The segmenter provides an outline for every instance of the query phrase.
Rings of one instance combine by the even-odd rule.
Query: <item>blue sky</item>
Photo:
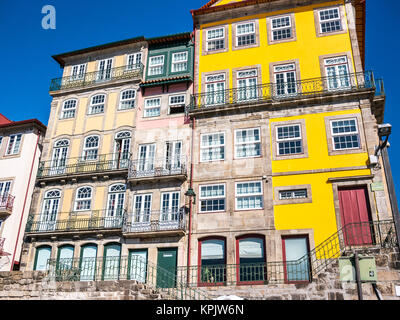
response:
[[[1,97],[0,112],[15,121],[36,118],[47,125],[51,99],[48,93],[50,80],[61,76],[61,69],[51,56],[57,54],[101,44],[143,35],[149,37],[178,33],[192,30],[192,21],[190,10],[198,8],[207,2],[207,0],[179,0],[171,1],[149,0],[145,1],[117,0],[0,0],[0,63],[2,75],[0,79]],[[400,1],[386,0],[367,0],[366,61],[366,70],[374,70],[375,76],[384,78],[387,95],[385,121],[393,124],[393,132],[390,140],[392,145],[389,150],[396,187],[400,198],[400,138],[400,92],[396,80],[400,71],[398,57],[400,50],[400,43],[397,31],[398,26],[396,14],[400,11]],[[53,5],[56,9],[56,30],[45,30],[41,28],[42,15],[41,10],[44,5]]]

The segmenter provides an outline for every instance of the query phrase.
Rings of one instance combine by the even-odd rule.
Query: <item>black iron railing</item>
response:
[[[92,155],[84,157],[64,158],[60,158],[53,160],[40,162],[37,177],[40,178],[46,178],[67,175],[76,175],[88,173],[103,172],[118,170],[128,170],[131,153],[118,153],[112,154]]]
[[[41,233],[58,232],[79,231],[98,230],[117,229],[122,229],[125,214],[125,210],[113,209],[115,210],[97,210],[78,212],[74,212],[44,213],[36,215],[30,215],[27,222],[26,228],[26,232],[31,233]],[[59,217],[69,217],[67,218],[57,218]]]
[[[6,211],[10,213],[12,212],[13,208],[15,197],[7,193],[7,194],[0,195],[0,211]]]
[[[249,104],[264,101],[280,101],[291,100],[303,97],[310,97],[323,94],[335,94],[348,91],[364,89],[375,89],[376,85],[372,71],[357,73],[339,76],[316,78],[290,82],[262,84],[258,85],[239,88],[234,88],[227,90],[214,91],[192,95],[190,103],[186,108],[186,112],[190,112],[198,110],[213,109],[223,106],[241,104]]]
[[[115,256],[87,258],[53,259],[48,260],[47,268],[49,278],[56,281],[101,281],[130,280],[145,284],[150,288],[155,289],[162,293],[164,293],[170,298],[184,300],[204,300],[208,299],[207,294],[201,290],[188,287],[180,281],[176,274],[176,269],[172,268],[168,270],[152,263],[143,257],[134,255],[128,256]]]
[[[60,78],[52,79],[50,87],[50,91],[55,91],[75,88],[79,88],[96,85],[115,80],[132,79],[140,79],[143,74],[143,63],[138,64],[108,69],[92,72],[70,76]]]
[[[134,160],[130,162],[129,168],[128,179],[144,178],[149,177],[173,176],[180,175],[186,175],[187,170],[186,165],[186,157],[178,157],[180,158],[157,159]]]
[[[127,217],[122,230],[126,233],[156,232],[166,231],[181,230],[186,230],[185,209],[179,209],[177,210],[148,211],[139,211],[135,213],[131,213],[127,214]]]

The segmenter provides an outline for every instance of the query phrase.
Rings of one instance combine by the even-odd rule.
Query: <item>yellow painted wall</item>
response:
[[[301,79],[308,79],[317,77],[321,77],[319,56],[323,55],[350,52],[352,52],[350,37],[348,32],[344,34],[317,37],[315,27],[314,8],[326,7],[334,5],[343,4],[343,1],[334,1],[316,5],[304,6],[288,10],[283,10],[270,13],[265,13],[234,19],[229,19],[213,23],[200,25],[199,54],[199,72],[198,87],[200,92],[201,84],[201,73],[243,67],[260,64],[262,72],[262,83],[268,83],[272,82],[269,73],[269,64],[276,62],[299,59]],[[267,37],[267,17],[288,13],[295,12],[295,21],[297,41],[287,42],[269,45]],[[232,23],[249,20],[258,18],[259,22],[260,46],[255,48],[232,50]],[[229,24],[229,32],[228,36],[229,48],[228,52],[202,55],[203,34],[202,30],[209,27]],[[229,84],[229,88],[234,88],[238,86],[232,83],[232,74],[230,74]]]

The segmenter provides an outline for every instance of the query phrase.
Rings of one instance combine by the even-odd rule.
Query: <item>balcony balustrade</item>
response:
[[[128,176],[128,180],[132,181],[139,181],[153,179],[162,179],[175,178],[183,180],[186,179],[187,171],[187,165],[186,157],[178,157],[180,158],[154,159],[134,160],[130,162]]]
[[[49,212],[36,215],[31,215],[28,219],[26,230],[27,233],[48,233],[71,232],[82,231],[101,230],[122,229],[125,214],[125,210],[119,210],[98,210],[77,212],[59,213],[55,212],[53,213]],[[69,217],[64,219],[58,217]]]
[[[178,209],[176,210],[148,211],[140,211],[133,213],[128,214],[125,222],[123,228],[123,232],[126,234],[130,234],[145,233],[149,235],[152,235],[156,233],[162,233],[162,232],[170,234],[175,233],[185,233],[186,223],[185,218],[184,209]]]
[[[232,105],[247,104],[251,104],[263,102],[269,102],[269,103],[282,101],[295,100],[301,98],[311,98],[315,96],[340,94],[341,93],[361,90],[365,89],[376,90],[376,95],[380,95],[384,94],[382,79],[375,81],[373,73],[369,71],[370,72],[356,73],[346,75],[316,78],[289,82],[261,84],[259,85],[234,88],[227,90],[214,91],[192,95],[190,104],[186,108],[186,113],[209,110]]]
[[[133,65],[129,65],[121,67],[114,68],[101,70],[93,72],[89,72],[82,74],[52,79],[50,87],[50,91],[57,91],[69,89],[79,89],[87,87],[99,85],[113,81],[124,80],[141,79],[143,72],[143,63]]]
[[[4,219],[11,215],[13,208],[15,197],[7,193],[7,194],[0,195],[0,219]]]
[[[75,176],[88,174],[108,172],[124,170],[128,170],[131,153],[117,153],[115,154],[92,155],[86,157],[64,158],[59,158],[49,161],[40,162],[37,177],[40,179],[56,178],[62,176]]]

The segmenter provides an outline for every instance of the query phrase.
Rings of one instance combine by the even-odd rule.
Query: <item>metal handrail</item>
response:
[[[87,72],[81,75],[69,76],[57,78],[51,80],[50,91],[57,91],[66,89],[86,87],[87,86],[96,85],[115,80],[138,78],[142,78],[144,67],[142,63],[137,63],[139,64],[129,65],[108,69],[92,72]]]
[[[87,211],[62,212],[54,213],[30,215],[26,225],[26,232],[31,233],[61,232],[74,231],[99,230],[100,229],[122,229],[126,213],[126,209],[118,209],[114,210],[90,210],[90,217],[87,217]],[[58,217],[62,217],[68,215],[68,219],[58,219]]]
[[[181,175],[185,175],[187,170],[187,163],[185,155],[177,158],[172,157],[170,158],[150,159],[140,160],[134,160],[130,161],[128,176],[128,178],[136,178],[160,176]]]
[[[248,86],[240,88],[234,88],[226,90],[214,91],[206,93],[192,94],[190,104],[186,106],[186,112],[188,112],[205,109],[213,109],[222,106],[240,104],[249,104],[262,101],[279,101],[292,100],[303,96],[308,97],[323,94],[336,94],[339,92],[364,89],[376,89],[375,80],[372,71],[365,71],[346,75],[315,78],[289,82],[260,84],[255,86]]]
[[[114,153],[112,154],[105,154],[89,157],[91,156],[83,157],[76,157],[46,161],[40,162],[37,176],[40,178],[67,175],[74,175],[78,174],[119,170],[128,170],[131,154],[132,153]]]
[[[0,195],[0,210],[4,210],[12,212],[11,211],[13,210],[13,206],[15,198],[16,197],[11,195],[7,193],[6,194]]]
[[[125,221],[123,227],[123,232],[128,233],[150,232],[159,231],[184,230],[186,229],[185,209],[181,208],[182,209],[172,210],[150,211],[139,211],[135,213],[127,213]]]

